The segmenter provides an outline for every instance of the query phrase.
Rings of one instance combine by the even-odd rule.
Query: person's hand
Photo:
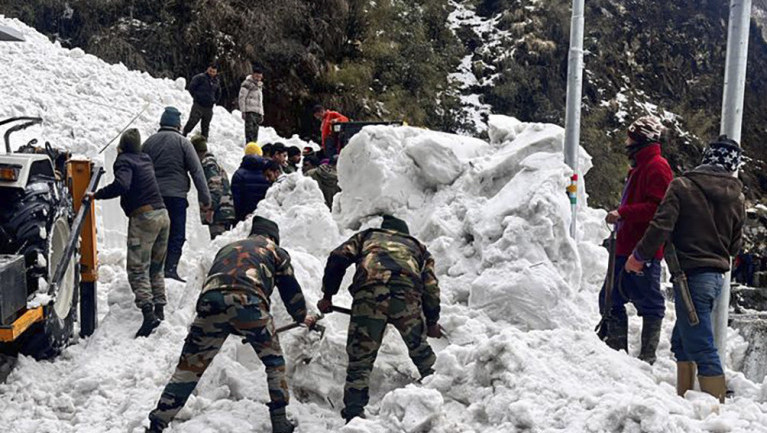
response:
[[[333,304],[331,299],[323,298],[318,301],[317,306],[318,309],[322,314],[331,313]]]
[[[609,212],[606,217],[605,220],[608,224],[614,224],[618,222],[621,218],[621,216],[618,212],[617,210],[612,210],[614,211]]]
[[[427,328],[427,336],[431,338],[442,338],[443,334],[441,328],[439,324],[435,324],[433,325],[429,325]]]
[[[630,254],[628,259],[626,263],[624,268],[626,272],[633,273],[639,273],[642,271],[644,263],[635,258],[634,254]]]
[[[317,322],[319,318],[318,316],[314,315],[307,315],[303,322],[308,328],[312,329]]]

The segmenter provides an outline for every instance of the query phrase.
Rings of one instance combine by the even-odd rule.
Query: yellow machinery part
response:
[[[98,281],[98,262],[96,238],[95,213],[95,206],[91,206],[86,218],[81,234],[81,242],[80,247],[81,259],[80,263],[81,281],[90,283]],[[82,200],[91,178],[92,162],[86,159],[75,159],[68,160],[68,184],[73,201],[75,213],[78,212],[82,204]]]
[[[29,309],[9,326],[4,326],[0,327],[0,342],[13,342],[25,331],[35,323],[43,320],[43,307],[38,307],[33,309]]]

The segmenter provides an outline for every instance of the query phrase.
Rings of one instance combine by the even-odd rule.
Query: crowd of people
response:
[[[663,124],[651,115],[636,119],[628,129],[624,148],[631,165],[619,207],[607,214],[606,222],[613,225],[616,236],[611,270],[598,297],[602,316],[597,335],[612,349],[628,351],[628,318],[625,305],[632,302],[642,320],[640,359],[654,364],[666,307],[660,284],[662,258],[669,264],[675,289],[676,319],[670,345],[677,362],[677,392],[682,395],[694,386],[696,373],[702,390],[724,401],[726,386],[721,360],[714,343],[711,313],[732,258],[742,249],[745,202],[737,175],[742,151],[735,141],[723,136],[708,145],[700,166],[676,179],[662,153]],[[251,217],[270,188],[285,176],[299,172],[317,182],[329,209],[339,189],[336,165],[341,148],[334,138],[333,123],[349,121],[345,116],[316,105],[313,115],[321,121],[322,149],[288,147],[280,142],[257,144],[259,126],[263,121],[263,71],[256,67],[243,83],[239,97],[246,137],[243,160],[231,179],[210,150],[208,136],[213,104],[221,97],[214,64],[206,72],[193,78],[189,90],[195,100],[187,124],[181,130],[181,112],[167,106],[160,121],[160,129],[142,144],[138,130],[127,130],[121,138],[114,167],[115,181],[94,194],[96,199],[121,198],[121,205],[129,219],[127,268],[129,281],[144,319],[136,336],[149,336],[164,318],[165,292],[164,277],[179,280],[178,265],[185,239],[187,196],[193,181],[197,190],[202,224],[209,226],[211,240]],[[273,433],[289,433],[295,429],[284,412],[289,400],[284,361],[270,312],[269,298],[276,287],[294,321],[313,327],[319,317],[308,314],[299,282],[295,278],[288,253],[280,247],[279,227],[272,221],[255,216],[249,237],[228,244],[217,253],[197,304],[197,315],[190,329],[177,368],[151,415],[148,433],[161,432],[184,405],[205,370],[230,334],[244,336],[266,366]],[[323,280],[323,297],[316,306],[321,313],[340,311],[331,302],[349,265],[358,266],[350,289],[353,299],[347,345],[348,363],[342,415],[347,422],[363,415],[368,401],[369,376],[387,323],[398,329],[422,378],[432,373],[435,356],[425,337],[441,338],[439,289],[432,258],[425,246],[409,233],[407,222],[385,214],[381,227],[359,232],[329,255]],[[201,133],[187,141],[186,137],[202,120]]]

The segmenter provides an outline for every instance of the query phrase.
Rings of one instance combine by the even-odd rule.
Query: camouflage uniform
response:
[[[350,291],[353,297],[352,314],[349,327],[347,343],[348,364],[344,398],[345,407],[343,414],[347,419],[361,414],[369,399],[368,390],[369,376],[381,344],[387,323],[394,325],[407,345],[410,357],[423,377],[432,373],[435,356],[426,339],[427,326],[438,324],[440,308],[439,288],[434,269],[434,262],[426,247],[413,237],[393,230],[379,229],[369,229],[355,235],[332,252],[328,260],[323,281],[323,290],[326,298],[337,293],[346,269],[356,263],[356,272]]]
[[[219,235],[229,230],[232,226],[235,220],[235,212],[229,179],[227,174],[211,153],[206,153],[201,162],[211,196],[211,205],[214,211],[213,222],[209,224],[205,221],[203,216],[202,224],[208,224],[211,238],[214,239]]]
[[[302,322],[306,316],[306,308],[302,291],[294,276],[288,253],[266,236],[255,235],[243,240],[227,245],[219,251],[205,282],[197,306],[197,315],[186,339],[178,365],[157,406],[149,415],[151,421],[164,429],[185,404],[200,378],[229,335],[233,334],[243,336],[253,347],[265,366],[270,397],[269,407],[272,411],[287,407],[289,395],[285,374],[285,364],[270,312],[270,297],[276,284],[288,311],[296,322]]]
[[[157,209],[131,216],[129,222],[127,241],[128,248],[126,265],[129,283],[135,295],[136,305],[141,308],[147,305],[166,305],[166,299],[164,277],[164,266],[167,250],[170,226],[170,220],[166,209]]]

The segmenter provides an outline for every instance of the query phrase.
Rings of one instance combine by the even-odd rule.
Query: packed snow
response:
[[[358,229],[379,224],[381,211],[408,219],[413,234],[425,242],[435,257],[442,290],[442,320],[449,337],[431,341],[438,354],[435,374],[420,383],[403,342],[389,329],[372,374],[368,419],[356,419],[345,427],[339,413],[342,405],[347,317],[331,313],[322,322],[328,329],[324,336],[301,329],[281,335],[292,394],[288,415],[299,423],[298,432],[386,433],[391,432],[767,432],[767,381],[755,385],[738,372],[747,343],[731,330],[727,356],[729,386],[736,394],[723,405],[700,391],[676,397],[675,369],[668,343],[675,314],[669,302],[657,363],[652,367],[629,355],[609,350],[595,335],[597,293],[606,270],[607,254],[599,245],[607,233],[603,212],[587,208],[585,185],[580,184],[578,239],[569,238],[570,205],[565,191],[571,172],[562,162],[563,129],[556,125],[524,123],[506,116],[490,116],[488,127],[490,142],[409,127],[370,126],[354,137],[339,160],[340,193],[330,214],[315,181],[294,173],[272,187],[256,212],[280,223],[283,246],[288,250],[310,307],[317,303],[326,253]],[[0,427],[7,432],[143,432],[148,412],[153,408],[177,361],[204,277],[218,248],[249,233],[246,222],[210,243],[195,205],[190,206],[186,245],[179,272],[189,283],[168,282],[168,317],[149,338],[132,338],[141,320],[126,279],[124,238],[127,224],[116,202],[98,203],[100,256],[99,289],[100,324],[95,334],[72,345],[54,362],[39,362],[24,357],[0,389]],[[173,104],[186,113],[192,104],[182,80],[159,80],[119,65],[109,65],[78,50],[66,50],[17,21],[0,17],[0,24],[12,26],[26,35],[26,43],[0,45],[0,72],[5,79],[0,117],[41,114],[46,122],[34,131],[53,143],[105,162],[109,173],[115,150],[99,156],[96,152],[148,103],[149,107],[135,123],[145,138],[155,130],[163,107]],[[230,337],[168,432],[269,432],[265,373],[251,348]],[[238,114],[215,109],[209,145],[231,176],[241,157],[243,126]],[[275,299],[273,314],[278,325],[290,322],[282,303]],[[638,351],[639,321],[631,320],[631,356]],[[343,290],[334,303],[348,307],[351,298]],[[273,130],[264,127],[262,141],[279,140]],[[590,168],[590,157],[581,150],[581,167]]]

